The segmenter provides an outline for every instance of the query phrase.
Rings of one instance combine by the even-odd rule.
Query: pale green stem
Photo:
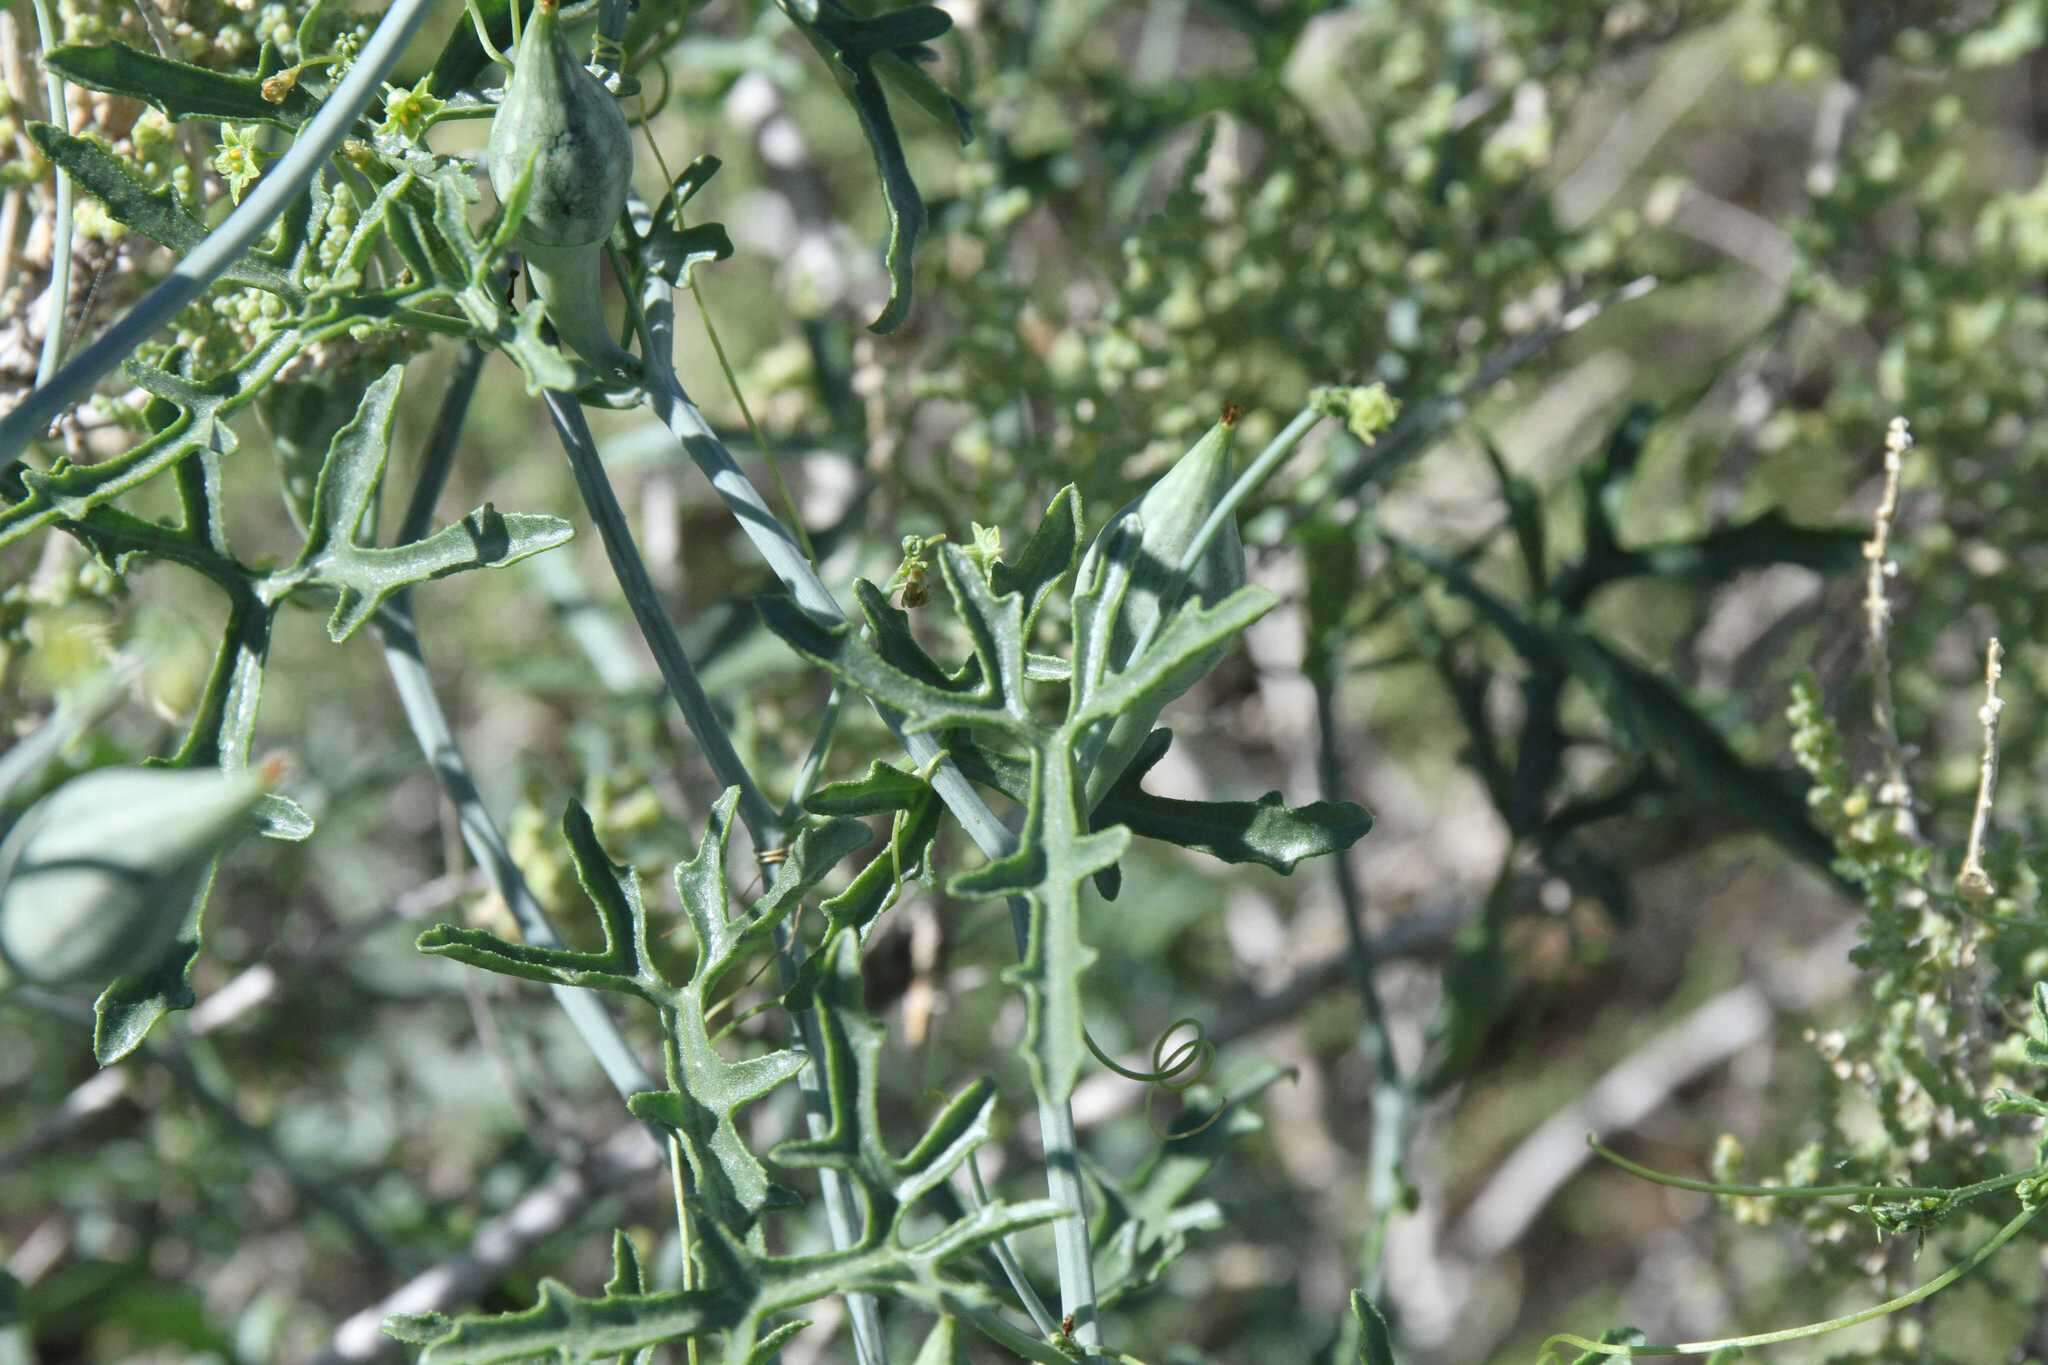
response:
[[[1380,1300],[1385,1274],[1384,1253],[1391,1222],[1402,1203],[1401,1167],[1413,1103],[1412,1087],[1402,1074],[1394,1050],[1385,1007],[1376,985],[1376,960],[1364,932],[1365,896],[1345,851],[1338,851],[1331,862],[1342,908],[1349,967],[1365,1013],[1361,1045],[1374,1064],[1375,1076],[1371,1102],[1373,1123],[1367,1159],[1366,1224],[1359,1251],[1359,1287],[1368,1299]],[[1316,661],[1311,667],[1319,726],[1319,767],[1324,799],[1343,800],[1341,756],[1337,733],[1334,674],[1327,650],[1312,642]],[[1341,1332],[1337,1359],[1349,1359],[1357,1354],[1358,1319],[1347,1314]]]
[[[1545,1341],[1541,1361],[1554,1361],[1553,1345],[1564,1345],[1583,1352],[1627,1358],[1650,1356],[1706,1355],[1725,1350],[1739,1351],[1830,1334],[1898,1312],[1937,1294],[1981,1265],[2028,1225],[2047,1205],[2037,1205],[2024,1209],[1961,1262],[1911,1292],[1862,1310],[1820,1322],[1746,1336],[1686,1343],[1629,1346],[1596,1342],[1570,1334],[1556,1334]]]
[[[694,1260],[694,1239],[686,1200],[683,1170],[684,1163],[679,1140],[672,1132],[667,1142],[673,1196],[677,1219],[681,1268],[681,1289],[688,1291],[698,1287]],[[698,1365],[698,1343],[693,1335],[686,1343],[688,1365]]]
[[[35,382],[38,387],[48,384],[61,362],[70,288],[73,223],[73,188],[70,176],[61,165],[53,165],[56,189],[48,295],[50,303]],[[71,130],[65,84],[60,75],[45,62],[45,85],[50,121],[67,133]],[[60,35],[48,0],[32,0],[41,51],[46,54],[58,46]]]
[[[165,326],[256,243],[305,188],[377,94],[434,5],[434,0],[394,0],[343,80],[296,137],[292,147],[230,215],[175,266],[171,275],[140,300],[125,316],[77,354],[0,421],[0,465],[11,460],[143,343]]]

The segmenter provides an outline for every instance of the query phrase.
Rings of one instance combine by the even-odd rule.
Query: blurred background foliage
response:
[[[1588,1161],[1587,1128],[1651,1165],[1727,1178],[1964,1184],[2013,1167],[2035,1120],[1983,1116],[1995,1087],[2026,1084],[2014,1041],[2048,949],[2039,891],[2048,642],[2036,585],[2048,563],[2042,268],[2048,265],[2048,5],[2036,0],[1053,0],[953,0],[939,75],[974,115],[974,141],[907,104],[898,112],[931,217],[910,324],[886,339],[863,330],[886,292],[873,164],[829,79],[771,5],[642,0],[633,29],[648,134],[674,167],[705,151],[725,162],[692,211],[725,222],[738,253],[698,278],[770,450],[747,441],[701,326],[684,329],[684,378],[743,457],[785,466],[832,584],[889,577],[905,534],[1027,536],[1054,488],[1072,480],[1099,521],[1234,403],[1256,444],[1326,382],[1383,380],[1405,410],[1373,446],[1334,432],[1245,516],[1253,574],[1284,602],[1166,722],[1177,738],[1150,785],[1171,795],[1358,799],[1378,820],[1342,870],[1310,862],[1290,877],[1140,849],[1092,920],[1096,1038],[1125,1055],[1190,1014],[1218,1041],[1221,1084],[1289,1066],[1209,1180],[1221,1214],[1157,1286],[1116,1306],[1111,1339],[1169,1361],[1309,1361],[1328,1349],[1352,1287],[1371,1285],[1411,1362],[1526,1361],[1545,1332],[1633,1323],[1663,1341],[1788,1325],[1873,1302],[1927,1278],[1986,1232],[1981,1219],[1904,1231],[1839,1208],[1777,1209],[1656,1187]],[[0,1241],[44,1360],[310,1360],[344,1319],[471,1241],[560,1164],[589,1163],[621,1120],[604,1082],[542,993],[415,955],[421,922],[507,923],[472,873],[370,646],[331,647],[310,612],[279,630],[258,751],[285,752],[317,837],[237,853],[216,889],[196,1011],[115,1069],[97,1072],[77,1019],[0,1011]],[[715,785],[654,684],[589,537],[527,566],[422,592],[421,630],[479,777],[540,897],[566,926],[589,928],[556,828],[571,797],[655,886],[694,843]],[[222,623],[215,602],[168,571],[115,583],[58,536],[0,559],[0,709],[10,741],[113,653],[144,662],[134,698],[66,759],[73,769],[164,752],[193,705]],[[658,427],[599,423],[657,576],[715,695],[765,773],[794,772],[824,685],[756,624],[748,599],[769,582]],[[1005,916],[913,887],[865,962],[901,1106],[986,1069],[1021,1094]],[[2048,1309],[2033,1239],[1921,1308],[1775,1358],[1991,1362],[2048,1358]],[[24,3],[7,39],[0,395],[26,386],[49,254],[47,168],[17,131],[41,97]],[[664,1181],[645,1171],[594,1185],[562,1223],[474,1287],[482,1307],[524,1306],[539,1274],[601,1283],[615,1223],[672,1272]],[[572,485],[510,367],[492,367],[448,502],[571,513]],[[322,404],[367,357],[332,354],[279,388],[227,471],[245,545],[291,545],[267,463],[324,441]],[[1901,790],[1884,786],[1888,738],[1873,718],[1866,551],[1891,418],[1911,421],[1887,585]],[[284,5],[192,3],[159,17],[189,60],[230,67],[297,23]],[[2002,770],[1981,895],[1955,891],[1979,772],[1984,642],[2004,639]],[[103,321],[166,263],[85,208],[73,307]],[[177,137],[102,96],[72,111],[152,181],[222,192]],[[1158,1147],[1138,1086],[1097,1074],[1075,1099],[1091,1157],[1128,1171]],[[1365,914],[1392,1068],[1350,977],[1346,917]],[[140,39],[133,6],[65,0],[70,40]],[[398,449],[416,459],[447,352],[416,358]],[[1007,1106],[987,1174],[1021,1181],[1037,1161],[1030,1123]],[[833,776],[892,750],[878,723],[848,707]],[[203,304],[180,340],[228,346],[248,318]],[[785,1360],[850,1359],[827,1308]],[[787,1094],[750,1115],[763,1145],[795,1119]],[[477,147],[481,125],[448,124],[439,145]],[[83,457],[99,439],[90,413],[65,432]]]

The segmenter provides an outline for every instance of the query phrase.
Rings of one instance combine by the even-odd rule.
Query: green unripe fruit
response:
[[[555,0],[538,0],[516,51],[514,70],[490,129],[486,162],[490,181],[501,200],[508,197],[531,160],[533,171],[529,200],[518,234],[522,245],[564,248],[603,242],[623,210],[630,184],[633,152],[631,133],[615,98],[579,63],[562,35]]]
[[[29,808],[0,844],[0,972],[41,986],[102,986],[116,977],[148,968],[171,946],[213,858],[246,823],[266,784],[253,772],[105,767],[72,779]]]
[[[1170,611],[1193,602],[1211,606],[1246,584],[1245,556],[1234,517],[1226,521],[1191,570],[1176,604],[1175,597],[1179,566],[1206,520],[1231,486],[1235,412],[1229,412],[1142,495],[1117,512],[1100,530],[1080,571],[1083,584],[1105,571],[1104,554],[1123,523],[1135,516],[1140,523],[1138,550],[1111,637],[1109,668],[1119,671],[1133,663],[1140,642],[1155,639]],[[1085,784],[1091,810],[1119,778],[1146,739],[1164,705],[1187,690],[1219,662],[1225,650],[1219,645],[1186,662],[1172,674],[1154,705],[1117,717]]]

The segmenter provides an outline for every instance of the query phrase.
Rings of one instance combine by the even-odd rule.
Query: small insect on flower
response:
[[[914,610],[929,602],[928,574],[930,570],[929,555],[948,538],[944,532],[931,536],[905,535],[902,540],[903,558],[888,585],[895,606],[903,610]]]

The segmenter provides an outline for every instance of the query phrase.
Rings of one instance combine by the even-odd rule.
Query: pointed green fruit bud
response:
[[[1140,642],[1156,638],[1170,612],[1188,603],[1213,605],[1246,584],[1245,556],[1234,517],[1226,521],[1190,572],[1183,591],[1178,593],[1180,564],[1200,530],[1234,482],[1232,453],[1238,413],[1235,406],[1141,496],[1126,505],[1101,528],[1084,561],[1079,581],[1087,583],[1104,570],[1104,555],[1123,523],[1135,517],[1141,529],[1129,583],[1111,635],[1110,671],[1122,670],[1134,660]],[[1090,808],[1114,785],[1150,732],[1162,706],[1183,693],[1218,663],[1225,652],[1220,646],[1192,659],[1175,673],[1154,706],[1118,717],[1086,781]]]
[[[72,779],[30,807],[0,844],[0,964],[23,980],[46,986],[98,985],[153,964],[176,938],[191,899],[215,854],[248,825],[250,812],[267,787],[255,772],[105,767]]]
[[[502,104],[491,122],[486,163],[492,185],[501,200],[507,198],[530,160],[535,164],[531,192],[518,235],[522,245],[563,248],[603,242],[623,210],[631,180],[633,153],[631,134],[615,97],[575,58],[562,34],[555,0],[539,0],[523,32]]]

